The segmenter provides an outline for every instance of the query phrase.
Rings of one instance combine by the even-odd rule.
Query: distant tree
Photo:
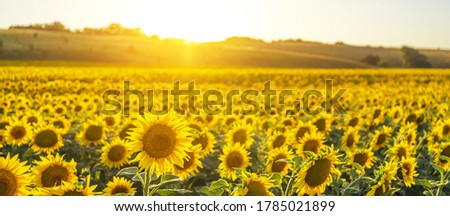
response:
[[[3,46],[3,42],[4,41],[0,40],[0,50]]]
[[[418,50],[405,46],[404,45],[401,49],[403,60],[404,65],[405,67],[418,68],[429,68],[433,66],[429,63],[429,62],[427,57],[419,52]]]
[[[389,67],[389,65],[386,61],[382,60],[380,60],[377,65],[378,67],[385,68]]]
[[[34,38],[37,38],[38,37],[38,33],[35,32],[33,35]]]
[[[376,66],[378,65],[380,61],[380,57],[376,55],[369,55],[371,54],[367,55],[364,59],[363,57],[362,62],[363,62],[369,65]]]
[[[340,41],[339,41],[334,44],[336,45],[346,45],[344,42]]]

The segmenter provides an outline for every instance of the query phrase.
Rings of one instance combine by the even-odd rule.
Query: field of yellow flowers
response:
[[[0,148],[0,195],[73,195],[204,195],[208,196],[253,195],[450,195],[450,119],[449,115],[450,85],[450,70],[436,69],[366,69],[362,70],[332,69],[305,70],[283,69],[217,69],[102,67],[29,67],[9,66],[1,67]],[[206,113],[201,105],[208,97],[197,96],[191,104],[189,97],[180,97],[178,102],[163,93],[172,90],[177,82],[180,89],[188,89],[188,83],[194,82],[200,93],[208,89],[226,96],[215,106],[231,112]],[[293,94],[286,97],[276,97],[269,105],[257,90],[252,100],[242,100],[238,97],[228,97],[229,92],[244,92],[249,89],[261,90],[268,81],[274,91],[292,90]],[[335,107],[327,107],[328,99],[324,95],[327,88],[325,80],[332,80],[333,90],[346,89],[338,100],[345,112],[337,112]],[[175,109],[189,110],[197,107],[199,112],[177,113]],[[124,94],[125,80],[129,85],[133,95]],[[312,91],[316,93],[305,101],[303,93]],[[118,90],[118,94],[104,95],[109,90]],[[121,112],[104,112],[112,107]],[[155,114],[154,110],[167,110],[162,114]],[[258,112],[247,112],[252,106]],[[321,110],[311,115],[311,109]]]

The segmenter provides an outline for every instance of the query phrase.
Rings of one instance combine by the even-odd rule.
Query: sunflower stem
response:
[[[149,192],[150,185],[152,180],[151,177],[152,173],[151,173],[150,169],[146,169],[144,179],[145,177],[143,185],[143,196],[147,196],[152,195]]]
[[[438,187],[436,194],[436,196],[441,196],[443,188],[447,185],[443,183],[446,181],[446,174],[445,176],[444,172],[440,172],[441,177],[440,184]]]

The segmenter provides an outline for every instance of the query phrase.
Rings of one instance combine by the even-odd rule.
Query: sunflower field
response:
[[[438,69],[259,69],[218,69],[102,67],[62,67],[2,66],[1,71],[0,144],[0,195],[40,196],[63,195],[75,196],[106,195],[166,196],[170,195],[205,196],[265,196],[332,195],[337,196],[386,195],[450,195],[450,81],[450,70]],[[198,108],[198,113],[186,112],[182,114],[175,112],[175,104],[162,93],[173,88],[174,83],[180,83],[180,89],[186,89],[193,80],[200,92],[210,88],[225,95],[230,91],[261,90],[269,80],[274,91],[292,90],[293,96],[274,99],[269,108],[259,93],[251,104],[234,97],[216,107],[232,109],[229,113],[207,114],[201,107],[206,97],[197,96],[191,105],[186,97],[180,97],[179,106],[183,109]],[[327,88],[325,80],[333,80],[333,91],[346,90],[338,100],[346,112],[338,112],[332,107],[327,107],[327,97],[310,97],[304,104],[303,93],[313,89],[323,93]],[[120,93],[113,98],[122,108],[119,113],[104,113],[105,108],[112,106],[105,101],[105,90],[117,89]],[[124,94],[124,81],[129,82],[134,95]],[[164,114],[156,115],[151,110],[168,110]],[[250,104],[259,111],[248,114]],[[313,115],[310,111],[318,108],[325,108]],[[148,90],[153,90],[154,96],[150,99]],[[125,97],[129,103],[123,103]]]

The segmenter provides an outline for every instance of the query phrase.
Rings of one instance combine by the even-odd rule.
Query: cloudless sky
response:
[[[157,34],[164,38],[173,37],[199,42],[222,40],[231,36],[247,36],[263,39],[267,41],[279,39],[298,38],[309,40],[333,43],[339,41],[357,45],[372,45],[395,46],[407,45],[426,48],[450,48],[450,0],[444,0],[260,0],[0,0],[0,28],[5,28],[18,24],[47,23],[58,20],[71,29],[87,27],[102,27],[114,22],[118,22],[127,27],[141,27],[147,35]]]

